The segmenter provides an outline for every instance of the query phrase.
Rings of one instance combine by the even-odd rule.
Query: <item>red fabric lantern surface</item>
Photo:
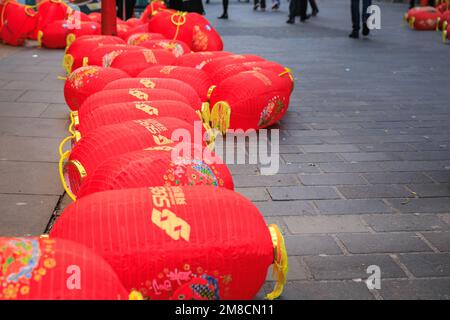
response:
[[[287,271],[286,253],[282,236],[275,224],[267,227],[261,214],[255,205],[241,195],[225,188],[214,188],[210,186],[197,186],[193,187],[157,187],[108,191],[91,194],[70,205],[56,222],[51,234],[60,237],[77,241],[91,248],[111,264],[127,289],[135,288],[141,292],[146,299],[178,299],[182,300],[201,299],[253,299],[264,283],[269,266],[276,260],[278,282],[275,291],[268,295],[268,299],[275,298],[281,293]]]
[[[436,30],[437,28],[438,22],[441,18],[441,13],[437,10],[434,8],[428,10],[420,11],[414,14],[409,21],[411,28],[418,30],[426,31],[427,30]]]
[[[436,9],[442,13],[443,13],[448,10],[450,10],[450,2],[444,2],[442,3],[437,6],[436,5]]]
[[[77,195],[80,186],[84,178],[90,175],[98,166],[102,162],[110,157],[137,150],[141,150],[149,147],[166,146],[171,145],[177,142],[171,140],[172,134],[175,130],[184,129],[193,136],[194,130],[194,126],[180,119],[167,117],[161,117],[157,119],[152,118],[148,119],[136,120],[111,125],[103,126],[93,130],[83,137],[73,148],[69,155],[67,152],[61,159],[61,165],[68,155],[68,160],[64,167],[66,172],[65,181],[68,181],[68,192]]]
[[[450,10],[443,12],[440,20],[439,21],[439,29],[441,30],[445,30],[448,25],[450,25]]]
[[[210,99],[211,111],[211,126],[225,132],[227,128],[236,129],[260,129],[271,125],[278,121],[284,115],[288,108],[291,91],[291,87],[285,78],[277,74],[270,71],[260,70],[262,71],[246,71],[230,77],[221,82],[212,92]]]
[[[409,22],[412,17],[419,12],[424,11],[437,10],[433,7],[429,6],[418,6],[420,7],[415,7],[408,10],[406,14],[405,12],[404,19]]]
[[[71,110],[78,110],[84,101],[92,94],[101,90],[110,82],[119,79],[128,77],[128,74],[119,69],[111,68],[105,68],[97,66],[89,66],[85,67],[81,67],[75,70],[67,77],[64,88],[64,94],[66,102]]]
[[[155,66],[144,70],[138,74],[138,77],[155,78],[170,78],[180,80],[192,86],[196,91],[202,101],[207,101],[207,97],[208,91],[212,84],[211,80],[207,73],[201,70],[193,68],[188,67],[174,66]]]
[[[224,51],[207,51],[203,52],[195,52],[189,53],[184,55],[178,59],[178,66],[190,67],[200,69],[205,65],[214,59],[225,56],[231,55],[232,53]]]
[[[204,17],[196,13],[177,12],[173,13],[169,12],[160,12],[149,21],[149,31],[163,34],[167,39],[180,40],[186,43],[190,47],[192,51],[219,51],[223,50],[223,44],[219,34],[217,32]]]
[[[63,61],[63,66],[67,73],[70,73],[74,70],[82,66],[83,66],[83,61],[94,49],[102,44],[104,45],[109,44],[126,44],[121,38],[113,36],[95,35],[97,36],[83,36],[78,38],[74,41],[70,45],[67,49]]]
[[[130,102],[101,105],[93,110],[89,113],[79,113],[78,116],[79,125],[75,128],[84,136],[93,130],[101,126],[119,123],[127,121],[149,118],[168,117],[172,117],[180,119],[189,123],[194,123],[194,121],[200,121],[199,115],[189,105],[179,101],[173,100],[154,100],[156,101],[136,102]]]
[[[128,34],[127,34],[131,27],[129,26],[124,22],[119,23],[118,21],[117,26],[117,36],[121,38],[125,41],[127,40]]]
[[[100,35],[101,33],[101,26],[100,24],[96,22],[91,21],[89,22],[80,22],[79,28],[73,28],[69,31],[74,35],[75,39],[81,37],[81,36],[92,35]]]
[[[39,31],[38,35],[38,39],[39,45],[47,48],[56,49],[60,49],[65,48],[66,44],[66,38],[69,32],[67,25],[67,20],[58,20],[50,23],[42,30]]]
[[[127,32],[127,33],[123,35],[123,39],[126,41],[128,41],[128,38],[132,35],[138,33],[143,33],[148,31],[148,27],[146,24],[142,24],[134,27],[130,27],[130,28]]]
[[[216,58],[211,61],[202,67],[202,70],[206,72],[210,75],[217,71],[218,69],[222,68],[227,65],[231,64],[235,64],[247,62],[262,61],[267,61],[261,57],[256,55],[246,54],[241,55],[237,54],[232,54],[234,55],[229,55],[221,57]]]
[[[105,260],[83,245],[68,240],[44,237],[5,238],[0,236],[0,264],[2,272],[0,276],[0,300],[127,300],[129,295],[121,283],[116,273]]]
[[[182,102],[189,105],[189,101],[182,95],[174,91],[166,89],[135,88],[131,89],[103,90],[93,94],[86,99],[79,110],[80,118],[82,113],[89,113],[100,106],[114,103],[133,102],[155,101],[158,100],[173,100]]]
[[[182,95],[188,100],[191,107],[196,110],[200,110],[202,103],[196,91],[188,84],[182,81],[176,79],[164,78],[124,78],[111,82],[104,87],[105,90],[123,89],[136,88],[151,88],[166,89],[174,91]]]
[[[92,175],[88,177],[82,185],[78,197],[80,198],[96,192],[111,190],[158,186],[194,186],[207,185],[217,187],[223,187],[233,190],[234,186],[231,174],[223,161],[210,152],[206,152],[204,157],[204,149],[200,146],[192,145],[192,151],[189,145],[189,155],[184,155],[175,151],[172,155],[174,148],[168,147],[156,149],[152,148],[144,150],[132,152],[110,158],[99,165]]]
[[[107,44],[105,45],[100,45],[95,48],[92,52],[88,53],[87,58],[87,63],[90,65],[96,65],[105,67],[109,67],[113,59],[118,56],[124,52],[133,51],[139,51],[146,48],[142,47],[123,44]]]
[[[93,12],[89,14],[88,15],[88,16],[91,20],[101,24],[101,12]]]
[[[141,32],[137,32],[130,35],[127,39],[127,43],[131,45],[139,45],[143,42],[150,40],[154,40],[165,39],[164,36],[158,33]]]
[[[71,10],[66,3],[61,0],[46,0],[41,2],[38,6],[38,30],[43,30],[50,23],[57,20],[65,20]]]
[[[14,46],[21,46],[36,27],[37,22],[35,18],[36,12],[30,7],[21,5],[16,2],[6,2],[3,6],[3,13],[1,18],[3,22],[1,30],[1,37],[4,43]]]
[[[442,36],[444,43],[448,40],[450,40],[450,23],[447,27],[447,29],[443,31]]]
[[[142,14],[141,19],[143,23],[147,24],[153,16],[162,10],[167,9],[166,5],[165,5],[164,1],[160,1],[156,0],[157,1],[151,1]]]
[[[183,55],[191,52],[191,49],[184,42],[176,40],[150,40],[140,43],[140,45],[149,49],[161,49],[166,50],[172,53],[175,57],[179,58]]]
[[[142,22],[142,20],[132,17],[134,18],[128,18],[130,19],[126,20],[126,24],[131,28],[144,24]]]
[[[171,53],[166,50],[158,50],[145,49],[137,51],[132,51],[124,52],[119,55],[113,59],[110,65],[111,67],[118,68],[128,73],[130,76],[135,77],[144,70],[150,67],[156,65],[171,65],[176,63],[176,57]]]

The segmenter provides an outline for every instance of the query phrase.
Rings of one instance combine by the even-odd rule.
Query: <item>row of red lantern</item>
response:
[[[442,32],[442,39],[444,43],[450,39],[450,1],[445,0],[437,4],[436,3],[436,7],[426,6],[422,6],[413,8],[408,11],[404,16],[405,21],[407,21],[410,27],[415,30],[427,31],[432,31],[434,30]]]

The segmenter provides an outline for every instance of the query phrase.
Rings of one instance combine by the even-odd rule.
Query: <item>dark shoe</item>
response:
[[[368,24],[364,23],[362,33],[363,36],[368,36],[370,34],[370,30],[367,25]]]
[[[289,24],[294,24],[295,22],[296,21],[292,18],[290,18],[285,22]]]
[[[353,30],[349,35],[350,38],[357,39],[359,38],[359,31],[357,30]]]
[[[272,10],[278,10],[279,9],[279,5],[280,4],[276,3],[272,6]]]
[[[316,17],[319,12],[319,10],[313,10],[311,15],[313,16],[311,17]]]
[[[222,15],[217,18],[219,19],[228,19],[228,14],[227,13],[223,13]]]
[[[258,3],[254,5],[253,10],[255,10],[255,11],[259,8],[259,4]]]
[[[300,18],[301,23],[302,22],[306,22],[306,20],[310,19],[311,15],[307,15],[305,16]]]

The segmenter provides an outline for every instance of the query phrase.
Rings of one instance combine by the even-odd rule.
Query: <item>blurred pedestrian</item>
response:
[[[253,9],[256,10],[260,7],[261,11],[265,11],[266,7],[266,0],[254,0],[254,5]]]
[[[318,6],[317,5],[316,0],[309,0],[309,3],[312,9],[312,13],[310,14],[314,17],[317,16],[317,15],[319,12]]]
[[[351,0],[351,5],[352,27],[352,31],[348,36],[355,39],[359,38],[359,32],[361,28],[361,23],[362,21],[363,28],[362,32],[363,36],[369,36],[370,30],[367,25],[367,21],[370,15],[367,11],[368,7],[371,6],[372,2],[371,0]],[[360,1],[362,1],[362,14],[360,14]]]
[[[127,20],[134,16],[134,10],[136,2],[136,0],[116,0],[117,10],[117,17],[118,17],[123,20]]]
[[[411,9],[412,8],[416,6],[416,0],[410,0],[409,8]],[[436,0],[428,0],[428,6],[430,6],[434,7],[435,1]]]
[[[280,0],[272,0],[273,5],[272,6],[272,10],[278,10],[281,4]]]
[[[223,9],[223,13],[222,15],[217,18],[219,19],[228,19],[228,8],[229,0],[222,0]]]
[[[310,15],[307,15],[307,10],[308,0],[290,0],[289,11],[289,19],[285,22],[289,24],[294,24],[295,22],[295,17],[299,15],[300,17],[300,21],[303,22],[310,18]]]

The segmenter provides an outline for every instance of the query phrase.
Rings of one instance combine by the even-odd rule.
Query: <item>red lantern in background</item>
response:
[[[128,74],[119,69],[111,68],[105,68],[97,66],[89,66],[85,67],[80,67],[71,73],[66,80],[64,88],[64,95],[67,103],[71,110],[78,110],[85,100],[91,95],[101,90],[110,82],[119,79],[128,77]]]
[[[150,40],[154,40],[165,39],[164,36],[158,33],[140,32],[136,33],[134,33],[130,35],[127,39],[127,43],[131,45],[139,45],[143,42]]]
[[[140,151],[131,152],[114,157],[112,157],[100,164],[93,174],[89,176],[81,186],[78,198],[97,192],[112,190],[157,186],[194,186],[207,185],[217,187],[223,187],[233,190],[234,187],[232,177],[227,167],[222,160],[209,152],[204,153],[203,147],[192,145],[192,151],[189,145],[189,155],[180,154],[175,157],[172,154],[174,148],[170,147],[160,148],[152,148]]]
[[[189,105],[179,101],[171,100],[154,100],[154,101],[118,103],[101,105],[88,113],[82,112],[78,113],[78,120],[79,124],[76,128],[83,136],[97,128],[106,125],[115,124],[127,121],[149,118],[168,117],[172,117],[180,119],[188,123],[194,123],[194,121],[200,121],[199,115]]]
[[[30,6],[23,6],[16,2],[6,2],[3,6],[2,20],[3,24],[1,28],[1,37],[4,43],[14,46],[19,46],[23,45],[28,36],[35,30],[37,21],[35,17],[36,13]]]
[[[409,24],[411,28],[418,30],[436,30],[438,22],[441,18],[441,13],[434,8],[429,8],[431,9],[419,11],[413,14],[409,20]]]
[[[70,153],[65,153],[60,160],[60,169],[66,157],[69,158],[64,168],[68,176],[61,177],[64,184],[68,179],[68,184],[63,186],[71,197],[76,196],[83,179],[92,174],[99,164],[110,157],[133,151],[153,147],[168,146],[177,142],[171,140],[174,130],[185,129],[192,137],[194,133],[194,129],[193,125],[176,118],[166,118],[162,117],[157,119],[152,118],[148,119],[128,121],[122,123],[104,126],[98,128],[81,137],[81,140],[75,145]]]
[[[176,57],[168,51],[164,50],[158,50],[142,49],[144,50],[123,52],[112,60],[110,67],[118,68],[126,72],[133,77],[137,76],[139,73],[153,65],[171,65],[176,63]]]
[[[110,83],[105,86],[104,90],[122,89],[139,88],[162,89],[166,89],[171,90],[180,94],[188,100],[191,107],[196,110],[200,110],[202,103],[196,91],[188,84],[182,81],[176,79],[164,78],[125,78],[110,82]]]
[[[267,227],[261,214],[254,204],[242,196],[227,189],[208,186],[182,187],[159,187],[119,190],[95,193],[78,200],[67,208],[56,222],[51,235],[77,241],[91,248],[109,262],[127,289],[136,288],[148,299],[172,299],[181,300],[202,299],[206,300],[219,299],[253,299],[264,283],[269,266],[274,263],[277,281],[275,290],[266,297],[270,299],[276,298],[282,291],[288,269],[286,252],[282,235],[274,224]]]
[[[194,88],[202,101],[207,101],[207,95],[208,91],[212,84],[210,77],[204,71],[193,68],[176,66],[155,66],[144,70],[138,74],[138,77],[159,78],[168,78],[177,79],[182,81],[188,84]]]
[[[157,14],[158,12],[163,10],[167,10],[167,8],[164,2],[165,1],[161,1],[157,0],[155,1],[151,1],[142,14],[141,19],[143,23],[147,24],[153,16]]]
[[[123,35],[123,39],[126,41],[128,41],[129,37],[137,33],[144,33],[148,31],[148,26],[145,24],[141,24],[143,25],[138,25],[134,27],[130,27],[130,28],[127,32],[127,33]]]
[[[260,129],[271,125],[275,123],[284,115],[288,108],[292,85],[290,81],[279,75],[270,71],[261,70],[259,71],[246,71],[230,77],[221,82],[212,92],[210,99],[211,106],[210,115],[211,126],[225,132],[228,128],[237,129]]]
[[[96,22],[91,21],[89,22],[80,22],[79,28],[73,28],[69,31],[74,35],[74,39],[75,39],[82,36],[91,35],[100,35],[101,33],[101,26],[100,24]]]
[[[50,23],[42,30],[39,31],[38,36],[38,41],[40,45],[47,48],[56,49],[60,49],[65,48],[66,44],[66,38],[69,32],[67,25],[67,20],[58,20]]]
[[[100,24],[101,24],[101,12],[93,12],[89,14],[88,15],[88,16],[91,20]]]
[[[127,300],[129,295],[121,283],[117,275],[107,262],[91,250],[80,244],[70,241],[61,239],[44,237],[28,237],[24,238],[0,238],[0,264],[2,272],[0,279],[0,300]]]
[[[140,44],[140,45],[149,49],[161,49],[166,50],[172,53],[175,57],[179,58],[183,55],[191,52],[190,48],[184,42],[176,40],[149,40],[141,43]]]
[[[84,60],[87,65],[86,58],[94,49],[102,44],[126,44],[121,38],[113,36],[95,35],[97,36],[83,36],[77,39],[71,43],[69,40],[69,45],[64,56],[63,65],[67,73],[70,73],[74,70],[82,66],[83,66]]]
[[[66,3],[61,0],[47,0],[41,2],[38,6],[38,30],[44,30],[47,25],[54,21],[59,20],[66,20],[67,16],[72,10]]]
[[[146,48],[142,47],[123,44],[107,44],[105,45],[101,45],[97,46],[94,50],[87,55],[87,63],[90,65],[96,65],[105,67],[109,67],[113,59],[118,56],[124,52],[133,51],[139,51]]]
[[[218,57],[214,59],[202,67],[202,70],[206,72],[210,75],[215,72],[219,69],[222,68],[227,65],[231,64],[235,64],[256,61],[267,61],[261,57],[256,55],[246,54],[242,55],[234,54],[232,55],[227,55],[222,57]]]
[[[195,52],[189,53],[184,55],[178,59],[178,66],[190,67],[200,69],[205,65],[214,59],[225,56],[231,55],[231,52],[221,51],[207,51],[203,52]]]
[[[119,22],[119,20],[118,19],[117,26],[117,35],[125,41],[127,40],[128,33],[131,28],[131,27],[124,22]]]
[[[79,113],[90,113],[95,109],[103,105],[117,103],[140,101],[171,100],[180,101],[189,105],[189,101],[182,95],[174,91],[166,89],[158,89],[142,88],[138,89],[135,88],[131,89],[103,90],[93,94],[86,99],[79,109]]]
[[[142,25],[144,23],[139,19],[135,18],[131,18],[127,20],[126,19],[126,23],[130,28],[134,28],[134,27]]]

